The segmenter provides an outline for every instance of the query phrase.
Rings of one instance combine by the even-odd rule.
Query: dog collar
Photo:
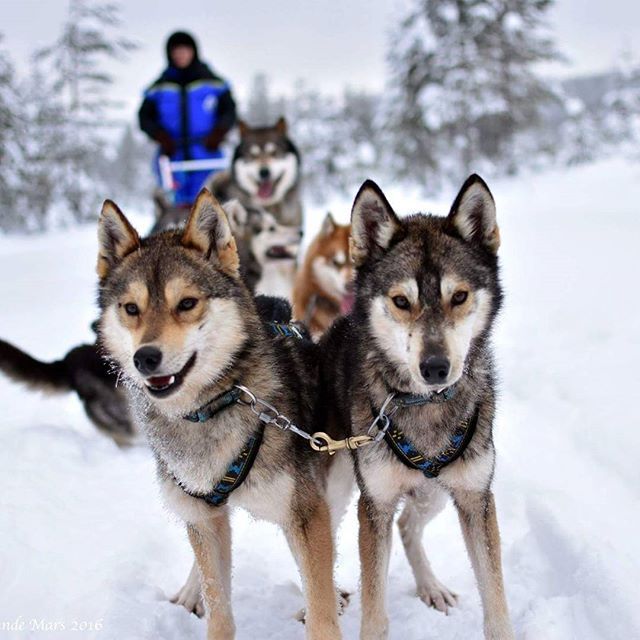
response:
[[[400,408],[415,406],[421,406],[427,404],[437,404],[446,402],[454,397],[456,392],[456,386],[455,384],[437,393],[423,394],[419,394],[396,392],[393,398],[393,404]]]
[[[264,425],[261,425],[259,429],[249,438],[241,452],[235,460],[231,463],[222,479],[214,485],[213,489],[209,493],[203,494],[194,493],[190,491],[174,476],[175,483],[189,496],[203,500],[208,504],[212,506],[222,506],[227,502],[229,495],[243,483],[251,469],[254,463],[263,438]]]
[[[206,403],[196,410],[183,416],[183,418],[191,422],[198,423],[206,422],[219,412],[238,402],[242,394],[242,390],[235,384],[232,388],[224,392],[212,400]],[[265,323],[271,333],[276,336],[291,337],[302,340],[310,339],[308,332],[304,326],[294,322],[284,323],[275,321]]]
[[[441,470],[462,455],[474,435],[479,417],[479,407],[477,407],[471,417],[462,421],[451,436],[446,447],[436,455],[431,457],[424,456],[392,421],[392,417],[398,409],[435,403],[443,403],[454,397],[456,390],[456,385],[452,385],[438,394],[431,394],[425,395],[406,393],[399,393],[389,396],[380,412],[376,412],[372,404],[372,415],[379,419],[383,414],[387,424],[380,434],[384,433],[384,438],[391,450],[404,465],[412,469],[421,471],[428,478],[434,478],[438,476]],[[383,412],[388,402],[394,405],[388,413]]]
[[[235,386],[213,399],[196,410],[183,416],[184,419],[195,423],[202,423],[207,421],[221,411],[237,402],[243,392]]]

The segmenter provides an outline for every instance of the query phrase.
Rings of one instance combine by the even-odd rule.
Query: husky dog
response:
[[[295,277],[297,256],[302,231],[297,227],[287,226],[279,224],[273,215],[264,210],[249,209],[248,220],[244,241],[248,244],[250,254],[259,267],[260,276],[255,288],[257,293],[267,295],[290,299]]]
[[[225,212],[207,190],[200,192],[185,229],[168,231],[142,240],[114,203],[106,200],[100,217],[98,262],[100,319],[99,338],[127,382],[132,408],[154,452],[161,491],[168,506],[184,520],[197,565],[186,586],[200,583],[208,620],[208,639],[233,639],[236,630],[231,609],[231,550],[229,506],[242,506],[255,516],[280,524],[298,563],[306,593],[306,637],[325,640],[340,638],[333,575],[333,542],[332,519],[326,495],[335,461],[311,451],[306,441],[289,431],[265,425],[247,405],[252,399],[247,390],[301,427],[312,427],[318,377],[317,347],[311,342],[269,335],[259,315],[255,301],[240,278],[238,253]]]
[[[371,181],[364,182],[353,204],[351,253],[357,270],[355,308],[350,316],[337,320],[320,343],[330,395],[325,404],[332,420],[355,436],[378,434],[385,439],[354,451],[356,477],[361,493],[359,504],[362,610],[361,640],[386,639],[390,630],[385,603],[392,521],[399,502],[405,500],[398,524],[403,544],[416,581],[418,597],[443,612],[456,604],[456,595],[436,578],[422,548],[423,527],[442,509],[448,495],[453,498],[482,599],[485,637],[494,640],[513,639],[503,585],[499,533],[491,485],[495,460],[492,430],[495,407],[495,375],[490,343],[491,328],[502,301],[496,253],[500,242],[493,197],[483,180],[474,174],[464,183],[447,218],[418,214],[399,220],[380,189]]]
[[[303,222],[302,205],[299,192],[300,174],[300,157],[297,149],[288,136],[287,124],[284,118],[280,118],[274,126],[253,128],[242,121],[238,122],[241,139],[233,155],[231,170],[214,174],[206,185],[217,199],[223,202],[236,198],[247,208],[262,208],[272,214],[281,225],[301,227]]]
[[[122,387],[117,385],[117,375],[101,357],[95,345],[86,344],[75,347],[60,360],[52,362],[43,362],[32,357],[16,347],[0,339],[0,370],[13,380],[23,384],[31,389],[53,394],[59,394],[75,391],[82,402],[87,415],[98,429],[110,437],[120,446],[132,444],[135,434]]]
[[[350,313],[354,298],[353,287],[353,268],[349,253],[350,226],[337,224],[329,212],[324,220],[320,231],[307,250],[303,264],[297,273],[292,298],[293,302],[294,316],[306,325],[314,337],[319,337],[339,315]]]

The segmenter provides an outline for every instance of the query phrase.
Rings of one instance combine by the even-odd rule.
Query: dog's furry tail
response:
[[[63,360],[51,362],[43,362],[36,359],[14,346],[0,339],[0,371],[16,382],[24,384],[32,389],[52,393],[64,393],[72,390],[72,385]]]

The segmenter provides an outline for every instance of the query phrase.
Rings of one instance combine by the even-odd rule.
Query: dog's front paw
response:
[[[350,601],[351,592],[338,588],[337,591],[337,595],[338,615],[341,616],[349,605]],[[304,607],[294,614],[294,619],[304,624],[306,616],[306,610]]]
[[[456,607],[458,596],[436,579],[432,581],[421,585],[417,586],[417,595],[424,603],[448,615],[449,607]]]
[[[199,584],[195,590],[188,581],[180,590],[177,594],[169,600],[173,603],[182,606],[190,612],[201,618],[205,616],[204,604],[201,595]]]

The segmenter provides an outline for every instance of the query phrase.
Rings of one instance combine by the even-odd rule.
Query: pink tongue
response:
[[[263,199],[271,197],[273,190],[273,183],[270,181],[264,181],[259,184],[258,191],[258,196]]]
[[[353,293],[347,293],[342,299],[340,309],[341,314],[348,314],[352,310],[354,301],[354,297],[355,297]]]
[[[152,386],[156,387],[160,387],[165,386],[169,384],[172,376],[159,376],[155,377],[148,378],[148,381]]]

